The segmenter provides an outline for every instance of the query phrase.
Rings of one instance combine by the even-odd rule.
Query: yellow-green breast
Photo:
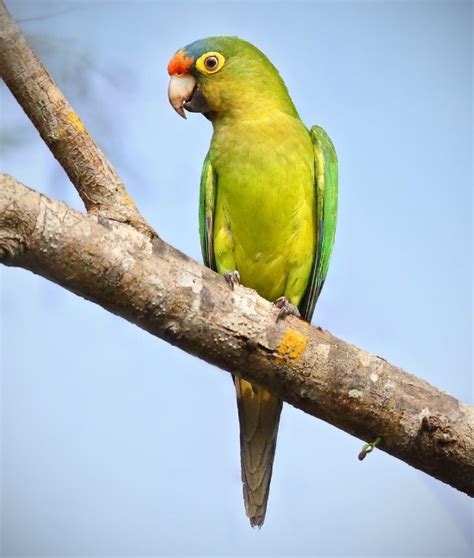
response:
[[[224,121],[215,126],[210,152],[210,160],[217,177],[217,194],[213,237],[216,262],[219,272],[239,270],[242,285],[255,289],[262,296],[272,301],[281,296],[285,296],[294,304],[298,304],[305,291],[309,279],[315,251],[314,153],[309,133],[299,118],[280,112],[273,112],[258,119]]]

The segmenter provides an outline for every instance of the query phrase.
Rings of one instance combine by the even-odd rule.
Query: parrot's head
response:
[[[220,36],[198,40],[177,51],[168,64],[168,72],[170,76],[168,95],[171,104],[178,114],[186,119],[185,110],[202,113],[209,119],[213,121],[221,116],[230,115],[239,118],[257,117],[263,113],[276,109],[297,116],[296,111],[283,81],[275,67],[261,51],[247,41],[234,37]]]

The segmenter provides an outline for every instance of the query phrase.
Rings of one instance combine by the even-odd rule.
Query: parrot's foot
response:
[[[361,451],[358,456],[358,458],[360,461],[364,460],[367,454],[373,451],[377,446],[381,444],[383,438],[379,436],[372,442],[364,445]]]
[[[296,305],[290,303],[286,297],[282,296],[275,300],[273,304],[280,309],[278,316],[276,321],[283,319],[290,315],[293,315],[297,317],[302,317]]]
[[[233,271],[228,271],[223,274],[224,278],[231,288],[234,290],[235,285],[240,285],[240,276],[239,272],[237,270]]]

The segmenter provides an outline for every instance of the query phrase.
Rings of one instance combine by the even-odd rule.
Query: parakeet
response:
[[[202,254],[206,265],[224,276],[232,289],[239,284],[252,288],[279,308],[278,319],[293,314],[310,321],[325,280],[335,235],[338,187],[338,162],[332,142],[322,128],[314,125],[309,131],[303,123],[276,68],[262,52],[250,43],[235,37],[219,36],[196,41],[177,51],[167,66],[170,79],[168,92],[170,103],[179,114],[186,119],[185,111],[203,113],[213,126],[213,135],[201,174],[199,219]],[[266,390],[245,380],[234,377],[240,426],[241,464],[245,509],[251,525],[261,527],[265,518],[282,402]]]

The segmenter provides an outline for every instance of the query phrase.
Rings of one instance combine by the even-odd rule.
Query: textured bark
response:
[[[82,199],[88,211],[98,212],[111,219],[132,224],[142,231],[152,233],[151,229],[139,212],[120,179],[103,153],[88,133],[83,124],[36,55],[6,9],[4,3],[0,0],[0,74],[8,87],[32,122],[51,151],[68,175]]]
[[[31,270],[198,357],[262,386],[293,405],[366,441],[383,436],[382,450],[470,495],[474,496],[474,409],[419,379],[386,362],[294,317],[275,323],[277,310],[253,291],[238,286],[233,293],[221,277],[190,259],[158,238],[139,213],[121,181],[35,55],[0,0],[0,72],[6,83],[68,175],[81,196],[88,211],[85,215],[29,189],[10,177],[0,174],[0,263]]]
[[[292,317],[276,324],[277,310],[253,291],[242,287],[232,292],[221,277],[187,257],[158,238],[153,239],[130,226],[112,221],[100,215],[83,215],[61,202],[48,199],[3,174],[0,187],[0,250],[5,264],[23,267],[51,280],[196,356],[264,387],[296,407],[368,442],[378,435],[383,437],[382,450],[470,495],[474,495],[474,409],[380,358],[344,342],[329,333]]]

